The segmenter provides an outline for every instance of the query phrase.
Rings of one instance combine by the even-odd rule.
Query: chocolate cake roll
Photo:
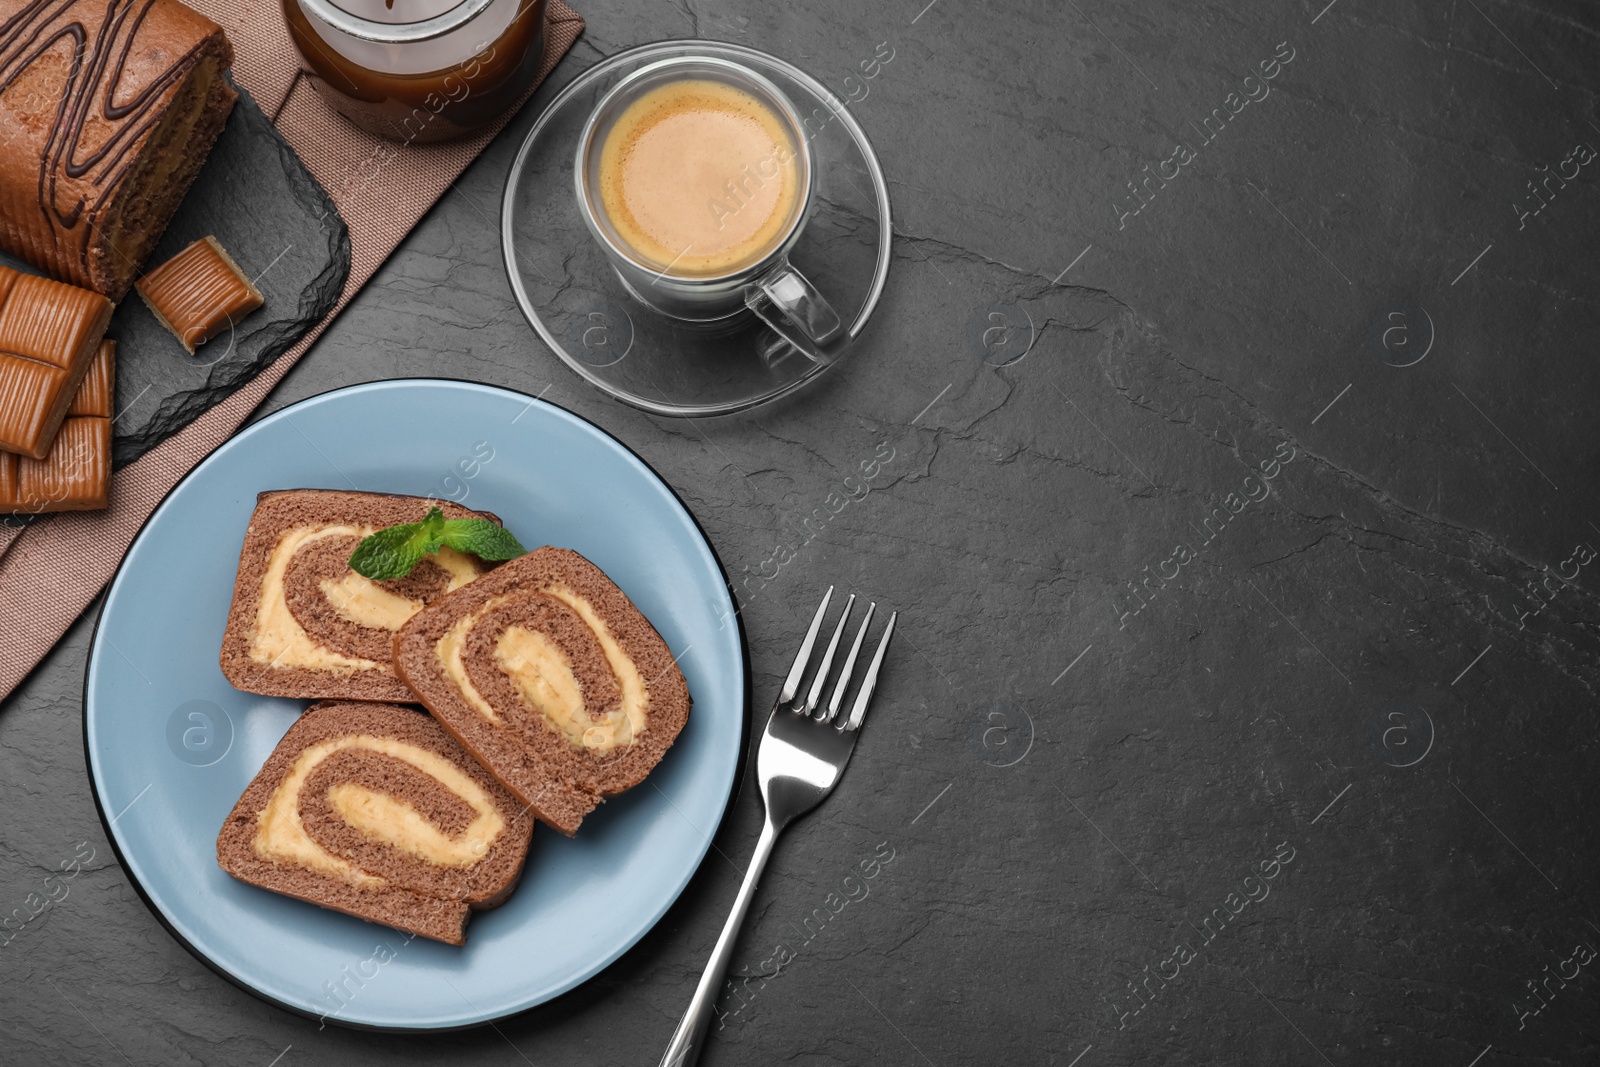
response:
[[[685,680],[664,640],[620,589],[602,571],[574,551],[546,546],[502,565],[476,581],[429,604],[403,627],[395,639],[395,668],[447,731],[546,824],[569,836],[603,799],[638,785],[659,762],[686,723],[691,703]]]
[[[52,275],[120,301],[162,233],[222,129],[237,96],[224,75],[233,55],[221,27],[175,0],[0,0],[0,129],[6,144],[0,155],[0,246]]]
[[[249,692],[299,698],[336,698],[414,702],[415,696],[395,674],[391,661],[394,632],[427,602],[473,580],[488,567],[481,560],[446,548],[420,561],[407,577],[371,582],[348,567],[349,557],[363,538],[384,527],[423,520],[431,506],[439,506],[447,519],[478,518],[499,522],[494,515],[417,497],[325,490],[286,490],[262,493],[246,531],[231,609],[221,648],[221,671],[235,687]]]
[[[429,717],[416,710],[380,703],[326,702],[314,706],[290,728],[223,824],[217,843],[219,864],[227,873],[249,884],[388,926],[455,945],[463,944],[470,910],[494,907],[508,898],[521,875],[533,828],[534,818]]]

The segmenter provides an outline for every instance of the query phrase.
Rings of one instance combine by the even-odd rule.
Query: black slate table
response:
[[[642,415],[591,391],[542,348],[515,308],[501,266],[496,225],[503,174],[538,101],[444,199],[266,405],[373,378],[441,374],[541,393],[608,428],[665,474],[708,530],[741,594],[761,708],[765,706],[821,588],[834,582],[901,611],[900,640],[856,760],[836,795],[783,841],[748,924],[706,1063],[897,1064],[1576,1064],[1600,1062],[1595,741],[1600,712],[1600,506],[1594,504],[1597,290],[1600,11],[1591,3],[1178,2],[654,4],[594,0],[587,31],[539,99],[603,55],[658,37],[700,35],[765,47],[850,93],[891,178],[898,234],[890,283],[876,319],[844,373],[793,400],[742,417],[687,422]],[[0,947],[0,1060],[30,1064],[653,1064],[690,995],[756,838],[760,804],[747,782],[687,893],[637,948],[581,990],[495,1028],[420,1039],[325,1029],[254,1000],[189,957],[145,910],[105,841],[83,770],[79,695],[93,610],[0,711],[0,912],[22,903],[62,858],[94,853],[68,894]],[[835,509],[844,478],[893,450],[863,495]],[[869,83],[858,77],[882,41],[895,56]],[[877,876],[845,887],[865,860]]]

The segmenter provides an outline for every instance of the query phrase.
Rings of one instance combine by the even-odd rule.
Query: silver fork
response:
[[[871,604],[849,650],[826,704],[821,699],[856,597],[850,595],[803,698],[799,696],[833,592],[831,585],[822,599],[770,715],[757,754],[757,774],[765,809],[765,822],[736,900],[694,995],[660,1063],[660,1067],[691,1067],[699,1056],[739,932],[779,833],[794,819],[815,807],[835,788],[851,758],[894,628],[898,613],[891,614],[859,690],[847,714],[838,722],[846,691],[877,607]]]

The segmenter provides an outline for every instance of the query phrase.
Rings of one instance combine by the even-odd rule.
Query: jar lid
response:
[[[406,25],[426,21],[445,14],[462,4],[466,0],[331,0],[334,6],[356,18],[376,23],[392,25]]]
[[[492,0],[298,0],[303,8],[326,24],[354,37],[387,44],[397,44],[429,39],[453,31],[475,18],[491,5]]]

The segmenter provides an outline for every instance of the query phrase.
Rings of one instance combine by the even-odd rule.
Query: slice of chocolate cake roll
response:
[[[456,945],[464,944],[469,913],[504,903],[520,878],[533,828],[533,817],[428,716],[417,710],[381,703],[325,702],[313,706],[288,731],[227,818],[217,839],[218,861],[224,871],[249,884],[415,934]]]
[[[0,153],[0,246],[56,277],[120,301],[166,227],[222,129],[237,97],[224,74],[232,60],[232,49],[220,26],[175,0],[0,0],[0,125],[6,149]]]
[[[417,699],[395,673],[392,663],[393,634],[424,604],[473,580],[489,566],[476,558],[446,548],[423,560],[404,578],[373,582],[352,570],[347,562],[360,540],[382,528],[423,520],[431,506],[438,506],[447,518],[478,518],[498,522],[494,515],[424,498],[357,492],[301,489],[261,493],[247,529],[220,658],[223,674],[239,690],[276,696],[413,702]]]
[[[546,546],[504,564],[470,584],[431,603],[404,625],[394,642],[396,670],[439,721],[486,768],[551,827],[570,836],[600,801],[637,785],[657,765],[686,723],[691,703],[686,682],[667,645],[630,600],[601,570],[574,551]]]

